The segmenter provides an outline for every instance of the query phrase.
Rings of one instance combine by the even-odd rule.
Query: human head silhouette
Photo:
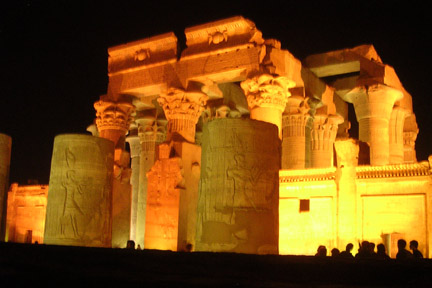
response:
[[[405,249],[406,245],[406,241],[403,239],[399,239],[397,243],[398,249]]]

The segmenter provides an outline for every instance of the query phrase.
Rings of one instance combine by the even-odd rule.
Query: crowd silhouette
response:
[[[376,252],[375,249],[375,243],[367,241],[362,241],[359,245],[358,252],[354,255],[352,252],[354,246],[351,242],[347,244],[344,251],[340,252],[339,248],[333,248],[331,251],[331,257],[335,258],[354,259],[381,259],[386,260],[391,259],[387,253],[385,245],[381,243],[376,246]],[[398,251],[396,255],[396,260],[400,260],[419,259],[424,258],[422,254],[418,249],[418,241],[414,240],[410,241],[409,247],[412,252],[406,249],[407,243],[404,239],[399,239],[397,243]],[[317,250],[316,257],[327,257],[327,249],[325,245],[320,245]]]

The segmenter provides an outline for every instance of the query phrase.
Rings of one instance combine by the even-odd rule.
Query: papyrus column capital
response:
[[[282,139],[282,114],[285,109],[288,99],[291,95],[288,89],[295,86],[295,82],[290,80],[286,77],[282,76],[273,76],[269,74],[261,74],[252,77],[240,83],[247,99],[248,105],[250,112],[250,118],[274,124],[278,127],[279,134],[279,138]]]
[[[371,86],[365,86],[357,87],[345,95],[345,100],[353,104],[357,119],[359,123],[359,140],[370,144],[370,161],[371,165],[387,165],[390,161],[390,149],[389,128],[391,116],[395,102],[403,99],[403,94],[400,90],[384,85],[379,84]]]
[[[193,143],[195,140],[195,127],[201,114],[204,110],[208,97],[207,95],[199,91],[186,91],[182,89],[175,88],[171,88],[159,96],[157,100],[159,104],[163,109],[166,117],[168,121],[167,140],[170,140],[174,134],[178,134],[188,141]]]
[[[127,132],[132,121],[132,114],[135,110],[133,105],[131,103],[123,102],[113,102],[109,101],[99,100],[94,103],[94,107],[96,111],[96,124],[99,132],[109,129],[116,130],[121,130]]]
[[[285,109],[288,98],[292,94],[287,90],[295,86],[294,82],[283,76],[273,76],[269,74],[260,74],[241,82],[241,86],[246,96],[249,108],[251,111],[257,107],[262,107],[278,109],[282,113]]]
[[[343,117],[336,115],[316,114],[313,118],[311,136],[311,163],[312,167],[317,168],[322,168],[331,167],[333,162],[333,147],[337,132],[339,124],[343,122]]]
[[[377,84],[379,85],[357,87],[346,94],[345,98],[348,102],[353,103],[356,112],[356,116],[358,121],[365,118],[376,118],[376,117],[389,119],[393,109],[395,102],[400,100],[404,97],[402,91],[388,86]]]

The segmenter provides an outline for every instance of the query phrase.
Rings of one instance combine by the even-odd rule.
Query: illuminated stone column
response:
[[[401,91],[384,85],[377,84],[372,86],[358,87],[346,94],[345,98],[348,102],[353,103],[355,109],[357,120],[359,123],[359,140],[368,143],[370,147],[370,164],[374,166],[379,165],[385,165],[389,164],[390,157],[389,138],[389,123],[394,104],[398,100],[402,99],[403,95]]]
[[[151,169],[147,174],[148,182],[147,202],[145,232],[145,249],[152,249],[167,250],[178,251],[178,236],[180,211],[180,199],[181,189],[184,185],[184,180],[182,170],[182,160],[178,157],[170,157],[172,147],[171,144],[166,143],[159,145],[159,157]]]
[[[306,164],[306,139],[305,134],[307,121],[311,118],[304,97],[300,96],[291,96],[288,100],[288,111],[282,117],[282,169],[304,169]]]
[[[130,156],[125,150],[125,139],[131,123],[134,110],[134,106],[130,103],[126,102],[116,102],[102,99],[94,103],[94,107],[96,110],[96,123],[99,133],[99,137],[107,139],[111,141],[115,144],[114,167],[112,215],[112,223],[113,227],[112,232],[112,247],[125,247],[130,234],[131,187],[129,178],[131,173],[129,166]]]
[[[132,186],[131,203],[131,220],[130,239],[136,241],[136,232],[137,214],[138,196],[139,186],[140,166],[140,162],[141,146],[136,125],[133,125],[133,128],[131,128],[130,135],[125,139],[129,144],[130,149],[131,165],[131,177],[130,182]]]
[[[358,199],[357,195],[356,174],[356,168],[358,164],[359,145],[357,140],[351,139],[344,140],[336,140],[334,144],[336,153],[337,165],[336,179],[335,179],[337,187],[337,214],[337,247],[345,247],[349,243],[355,243],[358,238],[357,231],[357,203]]]
[[[404,162],[404,142],[403,131],[405,119],[407,112],[406,110],[400,107],[394,107],[391,114],[389,128],[389,164],[398,164]]]
[[[204,106],[207,102],[208,96],[201,92],[184,91],[183,89],[171,88],[165,93],[160,95],[157,100],[160,105],[163,109],[168,122],[167,127],[167,141],[173,140],[180,141],[186,140],[191,143],[195,143],[195,137],[196,125],[201,114],[204,110]]]
[[[4,241],[5,235],[6,225],[7,195],[9,187],[9,174],[11,154],[11,150],[12,140],[10,136],[0,133],[0,241]]]
[[[88,135],[70,134],[55,136],[51,167],[47,205],[44,240],[44,244],[102,247],[111,247],[112,231],[112,194],[114,158],[114,144],[109,140]]]
[[[282,139],[282,115],[289,97],[291,95],[288,89],[294,87],[296,84],[285,77],[279,76],[274,76],[267,74],[262,74],[241,82],[241,86],[246,96],[251,119],[272,123],[278,127],[278,131],[279,139]]]
[[[311,167],[316,168],[325,168],[333,166],[333,145],[337,134],[338,128],[338,124],[343,123],[343,118],[339,116],[333,115],[320,114],[317,112],[313,118],[313,122],[311,134]]]
[[[149,117],[142,117],[135,120],[138,126],[138,134],[140,146],[139,167],[139,179],[137,200],[136,209],[137,216],[136,221],[136,236],[135,240],[136,244],[144,248],[144,242],[145,232],[147,196],[148,180],[146,174],[148,173],[155,162],[156,151],[156,147],[166,139],[166,120],[156,120],[156,118],[148,116]]]
[[[277,127],[269,123],[248,119],[222,119],[213,120],[204,125],[203,136],[201,175],[200,179],[196,236],[196,247],[198,251],[230,252],[264,254],[278,253],[279,225],[278,227],[280,150],[280,140],[277,135]]]
[[[405,121],[403,130],[404,130],[403,134],[404,148],[404,162],[407,163],[416,163],[417,161],[415,146],[415,141],[416,141],[419,130],[417,124],[415,114],[412,114],[406,118]]]

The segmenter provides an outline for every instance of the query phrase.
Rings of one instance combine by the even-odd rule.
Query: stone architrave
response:
[[[325,168],[333,166],[333,145],[336,138],[337,133],[338,129],[338,124],[343,123],[343,118],[339,116],[322,114],[317,113],[313,118],[313,124],[311,134],[311,166],[314,168]]]
[[[9,174],[11,154],[11,150],[12,140],[10,136],[0,133],[0,241],[3,241],[5,236],[7,207],[7,197],[9,181]]]
[[[55,136],[51,167],[44,238],[44,244],[101,247],[111,247],[112,191],[114,156],[114,146],[113,142],[105,139],[88,135],[70,134]]]
[[[179,205],[181,187],[183,182],[182,167],[181,159],[178,157],[169,158],[171,150],[171,144],[161,144],[159,147],[159,158],[147,174],[148,182],[145,231],[144,248],[149,249],[168,250],[177,251],[178,247]]]
[[[269,74],[262,74],[252,77],[240,83],[247,99],[251,119],[272,123],[278,127],[278,134],[280,139],[282,139],[282,115],[289,97],[291,95],[288,89],[295,86],[295,82],[288,79],[288,78],[281,76],[273,76]]]
[[[389,164],[390,160],[389,127],[391,115],[395,102],[403,99],[403,92],[385,85],[377,84],[372,86],[357,87],[348,93],[344,97],[348,102],[353,103],[357,119],[359,123],[359,140],[368,143],[370,147],[370,164],[373,166]]]
[[[187,91],[175,88],[169,88],[167,92],[160,95],[157,100],[160,105],[163,109],[166,117],[168,121],[167,126],[167,141],[173,140],[177,140],[181,141],[185,140],[191,143],[195,142],[196,125],[201,114],[204,110],[204,107],[207,101],[208,97],[207,95],[199,91]],[[181,137],[180,139],[176,139],[177,135]]]
[[[282,117],[282,164],[281,162],[282,169],[304,169],[306,164],[306,126],[311,116],[309,113],[307,102],[305,98],[301,96],[292,96],[288,98],[287,111]]]
[[[201,251],[252,253],[253,254],[278,253],[278,210],[279,192],[278,187],[279,179],[278,172],[280,168],[280,141],[276,126],[265,122],[248,119],[235,119],[223,118],[211,121],[204,125],[202,153],[202,160],[198,208],[196,250]]]

